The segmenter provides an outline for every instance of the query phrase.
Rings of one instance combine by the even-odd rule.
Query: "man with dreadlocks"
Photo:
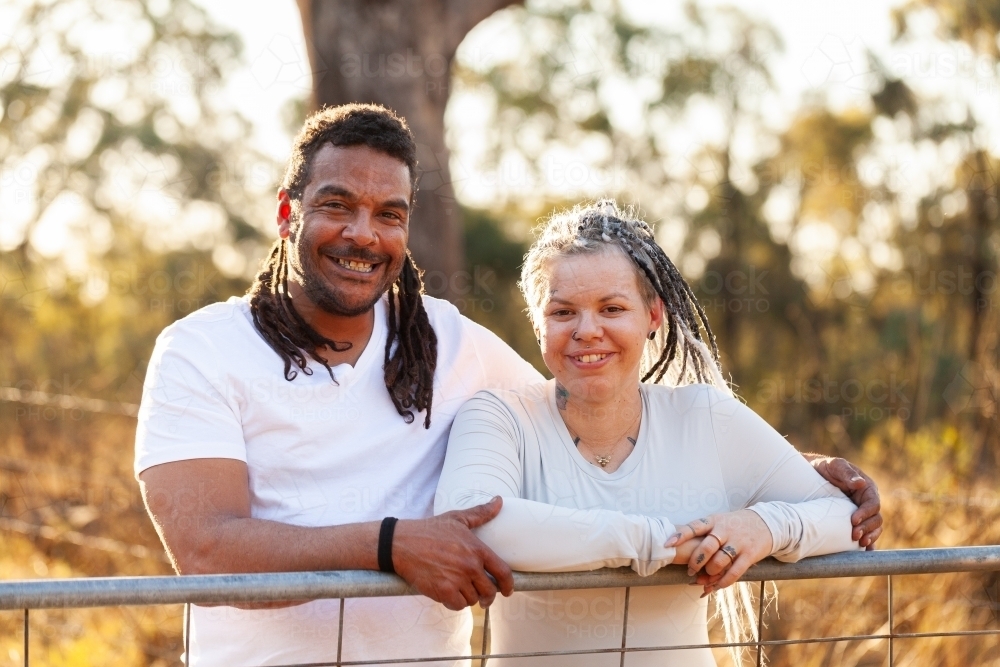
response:
[[[376,660],[467,654],[472,623],[466,607],[512,591],[511,570],[470,531],[496,515],[500,501],[432,519],[433,496],[452,419],[464,400],[483,387],[515,387],[542,377],[493,334],[460,315],[452,304],[422,295],[421,275],[407,252],[408,221],[416,183],[416,146],[405,122],[386,109],[365,104],[325,109],[309,117],[297,138],[277,201],[278,240],[246,296],[210,306],[168,327],[159,338],[150,363],[139,419],[135,464],[149,512],[179,573],[207,573],[378,568],[396,572],[426,596],[345,601],[343,660]],[[190,664],[200,667],[325,662],[338,658],[339,600],[322,600],[278,609],[192,606]]]
[[[338,659],[338,623],[344,623],[343,661],[359,661],[467,654],[472,622],[467,605],[491,603],[497,592],[512,593],[511,569],[472,533],[500,512],[501,499],[433,517],[434,495],[451,425],[461,405],[481,389],[534,385],[543,378],[493,334],[460,315],[452,305],[422,294],[421,274],[407,253],[408,225],[416,183],[416,146],[406,123],[386,109],[368,104],[324,109],[309,117],[296,140],[277,200],[278,239],[247,294],[203,309],[169,326],[159,337],[148,369],[137,430],[135,468],[149,513],[179,573],[212,573],[348,569],[393,570],[427,597],[345,600],[343,618],[338,600],[250,607],[192,607],[189,663],[195,667],[326,662]],[[826,461],[826,472],[847,487],[856,470],[843,460]],[[854,491],[871,495],[865,516],[879,521],[876,487],[863,483]],[[877,536],[866,523],[866,537]]]

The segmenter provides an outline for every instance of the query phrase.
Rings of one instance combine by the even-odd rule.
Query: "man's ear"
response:
[[[276,221],[280,238],[287,239],[290,234],[292,209],[292,203],[287,191],[283,189],[279,189],[277,196],[277,204]]]

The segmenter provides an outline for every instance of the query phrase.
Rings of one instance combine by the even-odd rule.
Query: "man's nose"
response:
[[[351,241],[358,246],[368,246],[374,244],[377,238],[375,232],[374,226],[373,211],[361,207],[355,210],[354,214],[342,232],[342,236],[346,239]]]

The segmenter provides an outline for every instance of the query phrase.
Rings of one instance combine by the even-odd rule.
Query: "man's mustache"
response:
[[[372,264],[387,263],[391,262],[391,257],[385,254],[377,253],[367,249],[350,246],[340,246],[328,245],[319,247],[319,253],[330,257],[345,260],[353,260]]]

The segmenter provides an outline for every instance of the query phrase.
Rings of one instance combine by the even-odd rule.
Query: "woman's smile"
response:
[[[609,362],[614,355],[614,352],[597,352],[587,351],[582,353],[573,355],[568,355],[570,360],[579,368],[584,369],[592,369],[604,366],[605,362]]]

